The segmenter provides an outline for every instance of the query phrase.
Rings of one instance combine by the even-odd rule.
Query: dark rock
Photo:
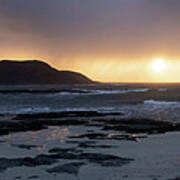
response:
[[[90,134],[86,134],[74,136],[69,136],[69,138],[82,138],[95,139],[103,139],[107,137],[107,134],[101,133],[92,133]]]
[[[128,175],[124,175],[124,176],[121,177],[123,178],[128,178]]]
[[[32,148],[36,148],[40,146],[36,145],[32,145],[18,144],[11,144],[11,146],[17,147],[23,149],[31,150]]]
[[[79,143],[78,147],[83,148],[111,148],[115,146],[109,145],[94,145],[90,143],[90,144],[86,142],[81,142],[83,143]]]
[[[146,138],[148,137],[144,135],[138,136],[134,134],[130,134],[126,133],[127,134],[116,133],[112,133],[108,135],[108,138],[111,139],[124,140],[128,140],[138,142],[141,140],[139,139]]]
[[[15,179],[21,179],[21,176],[16,176]]]
[[[177,178],[168,179],[171,180],[180,180],[180,177],[175,177]]]
[[[104,154],[96,153],[75,153],[61,152],[56,154],[50,155],[48,155],[52,158],[61,159],[78,160],[83,160],[91,162],[89,163],[94,163],[98,164],[102,166],[118,166],[118,167],[123,165],[126,164],[130,163],[133,159],[129,158],[123,158],[113,155]]]
[[[34,175],[27,178],[28,179],[36,179],[40,177],[38,175]]]
[[[93,133],[91,134],[85,134],[74,136],[69,136],[69,138],[76,138],[78,139],[85,138],[99,140],[109,139],[124,140],[129,140],[139,142],[141,138],[146,138],[147,136],[143,135],[145,136],[136,136],[138,135],[123,133],[125,134],[117,133],[106,134],[100,133]],[[86,142],[81,142],[83,143],[75,142],[81,146],[87,147],[89,146],[94,147],[98,147],[97,145],[88,145],[88,143]],[[104,148],[108,148],[109,146],[105,147],[107,146],[105,144]],[[99,147],[103,147],[103,144],[102,146],[100,145]]]
[[[78,156],[78,159],[82,159],[87,160],[92,163],[101,164],[99,165],[109,167],[109,166],[113,167],[111,166],[119,167],[126,164],[127,164],[134,160],[130,158],[123,158],[113,155],[104,154],[92,153],[83,153]]]
[[[14,121],[10,120],[12,121],[1,121],[0,126],[0,135],[4,135],[14,132],[33,131],[35,131],[47,128],[47,126],[42,123],[38,121]]]
[[[34,120],[17,120],[5,121],[1,121],[0,126],[0,135],[4,135],[15,132],[35,131],[45,129],[49,127],[47,126],[56,126],[75,125],[73,126],[79,125],[83,125],[87,123],[86,121],[80,120],[36,120],[32,119]]]
[[[86,163],[81,162],[72,162],[74,163],[69,163],[62,165],[57,166],[47,170],[48,173],[67,173],[71,174],[78,175],[79,171],[79,168]]]
[[[180,124],[173,123],[164,121],[159,121],[148,119],[127,119],[123,120],[112,120],[106,121],[105,125],[103,128],[103,130],[110,130],[125,131],[129,133],[164,133],[170,131],[179,131],[180,129]],[[104,120],[103,122],[105,122]]]
[[[77,164],[72,163],[61,166],[58,166],[54,168],[47,170],[50,172],[67,172],[75,174],[79,173],[78,172],[79,167],[84,164],[84,162],[94,163],[98,164],[102,166],[121,166],[129,163],[134,159],[127,158],[123,158],[118,156],[106,154],[94,153],[84,153],[81,151],[70,149],[64,150],[66,149],[53,149],[48,152],[51,154],[45,154],[39,155],[33,158],[30,157],[20,158],[11,159],[7,158],[0,158],[0,172],[2,172],[9,168],[24,166],[31,167],[46,165],[51,165],[58,162],[58,159],[76,160],[80,161],[82,161]],[[78,168],[75,167],[77,166]]]
[[[111,115],[111,113],[101,113],[94,111],[73,111],[71,112],[66,112],[46,113],[24,114],[20,114],[16,116],[13,120],[7,120],[1,121],[0,126],[0,135],[3,135],[15,132],[35,131],[48,128],[48,126],[97,126],[106,131],[109,130],[119,131],[123,131],[129,133],[144,133],[148,134],[157,133],[163,133],[171,131],[180,131],[180,123],[174,123],[163,121],[159,121],[148,119],[120,119],[119,117],[115,119],[111,119],[110,117],[106,117]],[[70,138],[80,138],[99,139],[103,139],[107,138],[108,134],[100,133],[89,133],[84,135],[74,136],[70,136]],[[80,119],[76,117],[87,117],[84,119]],[[104,117],[100,119],[95,117]],[[131,140],[129,136],[128,140]],[[132,139],[133,140],[135,140],[133,136]]]
[[[53,164],[57,162],[57,160],[52,158],[45,155],[40,155],[34,158],[29,157],[21,158],[12,159],[4,158],[0,158],[0,172],[5,170],[9,168],[24,166],[32,167],[37,166],[45,165],[49,165]]]
[[[78,153],[82,152],[82,150],[78,150],[75,148],[63,148],[65,149],[61,148],[52,148],[54,149],[50,149],[49,152],[50,153],[59,153],[57,154],[61,153],[64,153],[69,152]]]
[[[5,143],[7,141],[0,140],[0,143]]]
[[[16,120],[20,120],[33,119],[42,119],[57,118],[74,117],[96,117],[111,116],[115,116],[124,115],[121,113],[102,113],[95,111],[70,111],[66,112],[67,111],[63,112],[58,112],[42,113],[26,114],[19,114],[14,118],[12,119]]]
[[[69,140],[67,140],[66,143],[71,144],[79,144],[79,141]],[[94,142],[95,142],[95,141],[94,140]]]

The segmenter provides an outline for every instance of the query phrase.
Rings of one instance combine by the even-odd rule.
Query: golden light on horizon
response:
[[[161,74],[167,70],[168,66],[166,60],[162,58],[157,58],[153,60],[152,65],[151,67],[153,72],[156,73]]]
[[[0,59],[9,59],[22,61],[23,60],[31,59],[35,59],[43,61],[47,63],[53,67],[59,70],[68,70],[78,72],[83,74],[95,81],[106,82],[126,82],[168,82],[179,82],[180,80],[179,78],[180,60],[168,56],[164,57],[160,57],[156,56],[146,57],[139,59],[130,60],[123,57],[108,58],[104,57],[79,57],[78,60],[74,58],[64,59],[55,56],[53,58],[49,56],[44,57],[38,56],[30,56],[31,52],[27,53],[23,53],[20,57],[13,55],[17,53],[15,51],[14,54],[8,53],[11,54],[7,57],[1,55]],[[58,59],[62,59],[61,61]]]

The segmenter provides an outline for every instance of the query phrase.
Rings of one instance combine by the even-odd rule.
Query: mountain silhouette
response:
[[[46,84],[87,84],[92,83],[94,82],[82,74],[76,72],[68,71],[60,71],[52,67],[46,63],[38,60],[17,61],[9,60],[4,60],[0,61],[0,85],[30,85],[37,84],[41,85]]]

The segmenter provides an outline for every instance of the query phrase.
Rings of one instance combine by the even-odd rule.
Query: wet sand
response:
[[[77,180],[75,179],[88,180],[93,179],[97,180],[101,179],[110,180],[128,179],[129,180],[138,179],[156,180],[154,179],[162,180],[166,179],[169,180],[177,178],[180,174],[179,161],[180,154],[179,147],[180,124],[172,122],[158,121],[151,119],[142,119],[126,118],[126,115],[121,113],[101,113],[93,111],[89,112],[77,112],[42,113],[28,114],[20,114],[12,117],[9,121],[5,120],[1,122],[0,130],[1,134],[0,139],[1,150],[0,165],[0,177],[5,180],[16,179],[46,179],[51,180],[62,179]]]

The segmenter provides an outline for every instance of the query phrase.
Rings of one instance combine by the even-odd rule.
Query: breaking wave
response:
[[[145,100],[144,103],[145,104],[155,105],[162,106],[175,105],[180,105],[180,102],[166,101],[161,101],[149,100]]]

